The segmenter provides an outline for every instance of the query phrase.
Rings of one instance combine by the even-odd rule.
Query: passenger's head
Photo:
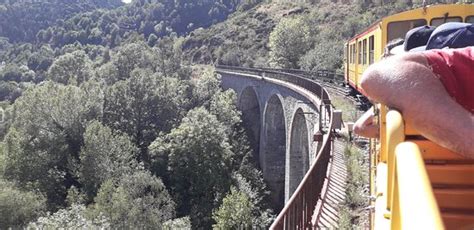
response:
[[[382,56],[384,58],[398,54],[403,52],[403,46],[404,40],[400,38],[398,38],[392,40],[387,43],[384,49],[384,52]]]
[[[404,50],[408,52],[409,51],[414,48],[426,45],[431,35],[435,29],[435,28],[436,27],[424,25],[426,26],[422,26],[414,28],[408,31],[405,37],[404,48]]]
[[[415,48],[410,49],[410,51],[421,51],[434,49],[453,48],[460,48],[470,46],[474,46],[474,25],[469,23],[453,22],[449,22],[441,25],[434,29],[433,30],[426,44],[420,46]]]

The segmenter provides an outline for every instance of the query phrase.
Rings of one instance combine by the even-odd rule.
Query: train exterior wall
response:
[[[474,5],[463,5],[441,5],[429,6],[399,13],[384,18],[376,22],[363,32],[355,36],[346,43],[345,67],[346,67],[345,75],[346,83],[360,93],[366,95],[360,86],[360,82],[362,74],[368,67],[372,63],[368,61],[368,55],[364,64],[364,56],[370,54],[369,45],[369,38],[374,35],[374,45],[373,49],[374,63],[382,59],[383,49],[388,42],[395,38],[404,38],[405,33],[410,29],[422,25],[438,25],[440,19],[446,19],[446,21],[453,21],[458,20],[465,22],[474,23]],[[395,23],[402,23],[407,22],[402,28],[396,28],[397,31],[388,32],[391,27]],[[368,42],[366,46],[363,45],[364,41]]]

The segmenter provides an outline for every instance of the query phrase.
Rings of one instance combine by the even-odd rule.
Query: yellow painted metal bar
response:
[[[398,111],[394,110],[390,110],[386,116],[386,135],[387,133],[386,139],[387,163],[388,167],[387,172],[388,177],[387,182],[387,209],[390,210],[391,208],[392,191],[394,180],[394,161],[395,149],[398,144],[404,141],[405,137],[404,132],[404,124],[402,116]]]
[[[381,142],[380,151],[380,159],[378,159],[382,162],[387,162],[388,157],[387,156],[387,148],[385,144],[386,142],[387,137],[386,134],[386,121],[387,107],[384,105],[380,105],[379,114],[379,124],[380,128],[379,132],[380,136],[380,144]]]
[[[409,142],[403,142],[396,147],[395,159],[394,166],[395,170],[394,179],[392,212],[391,217],[391,230],[404,229],[425,229],[442,230],[444,227],[438,205],[435,199],[434,195],[420,151],[416,144]]]

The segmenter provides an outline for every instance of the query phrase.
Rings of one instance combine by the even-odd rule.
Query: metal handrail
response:
[[[387,135],[386,139],[387,153],[387,177],[388,175],[387,184],[387,189],[386,193],[387,203],[387,209],[390,210],[391,208],[391,202],[389,202],[392,198],[393,177],[394,169],[394,165],[395,149],[397,145],[405,140],[404,127],[404,122],[402,116],[398,111],[394,110],[390,110],[386,115],[386,131]]]
[[[416,144],[409,142],[405,142],[404,123],[401,113],[395,110],[389,110],[386,115],[386,138],[385,142],[387,153],[387,183],[387,189],[385,197],[390,220],[391,229],[444,229],[443,223],[441,217],[427,173],[426,167],[419,148]]]
[[[312,215],[322,191],[330,157],[331,151],[331,141],[333,122],[333,117],[332,115],[333,109],[330,105],[331,99],[327,91],[313,80],[295,74],[282,72],[281,70],[255,69],[241,67],[225,66],[218,66],[217,69],[240,71],[250,73],[257,73],[260,75],[294,84],[307,90],[321,99],[317,101],[312,98],[307,98],[317,109],[320,104],[325,110],[320,113],[326,112],[328,116],[328,126],[323,138],[321,147],[318,152],[313,163],[295,191],[277,217],[269,229],[302,229],[311,228],[311,223]]]
[[[392,207],[391,222],[391,229],[444,229],[444,227],[439,210],[427,172],[420,150],[416,144],[409,142],[404,142],[397,145],[395,152],[394,165],[394,181]]]
[[[308,79],[319,81],[317,80],[329,81],[333,81],[339,83],[344,83],[344,74],[338,72],[333,70],[322,69],[314,71],[309,71],[298,69],[291,69],[285,68],[287,69],[277,68],[252,68],[233,66],[221,65],[217,65],[216,68],[225,69],[229,69],[242,71],[246,71],[250,73],[263,72],[276,72],[296,75],[300,77],[304,76],[304,78],[310,78]]]

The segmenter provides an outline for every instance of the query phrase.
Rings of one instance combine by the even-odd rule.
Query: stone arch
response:
[[[295,112],[291,126],[290,140],[289,163],[288,171],[289,175],[289,184],[288,199],[297,188],[299,184],[303,178],[309,167],[309,152],[308,129],[307,122],[303,111],[300,107]]]
[[[260,167],[259,159],[260,141],[261,119],[260,105],[256,91],[253,87],[249,86],[244,89],[241,94],[239,100],[239,107],[242,112],[242,121],[244,126],[247,131],[247,134],[249,138],[250,145],[253,151],[253,156],[258,167]]]
[[[263,149],[261,158],[262,162],[263,176],[268,185],[271,192],[272,203],[275,211],[277,213],[283,208],[285,196],[285,181],[286,149],[286,129],[284,111],[282,101],[277,95],[272,95],[267,102],[264,114],[264,128],[262,145]]]

